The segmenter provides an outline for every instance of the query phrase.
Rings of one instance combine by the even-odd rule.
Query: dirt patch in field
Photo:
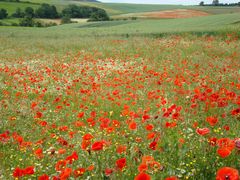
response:
[[[170,18],[187,18],[203,16],[208,16],[209,14],[205,12],[201,11],[194,10],[182,9],[177,9],[175,10],[169,10],[165,11],[153,12],[142,13],[141,15],[142,17],[151,18],[167,18],[165,19]]]

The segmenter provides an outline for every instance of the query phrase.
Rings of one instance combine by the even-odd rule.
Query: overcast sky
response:
[[[133,3],[150,4],[179,4],[190,5],[194,5],[199,4],[200,1],[203,1],[201,0],[99,0],[102,2],[107,2],[124,3]],[[220,0],[220,3],[235,3],[240,1],[240,0]],[[211,0],[203,0],[206,3],[210,3],[213,1]]]

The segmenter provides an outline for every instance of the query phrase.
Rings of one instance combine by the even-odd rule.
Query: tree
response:
[[[2,19],[7,18],[8,14],[6,9],[0,9],[0,19]]]
[[[100,9],[97,11],[92,13],[90,17],[89,21],[106,21],[110,20],[110,19],[105,10]]]
[[[25,15],[24,11],[23,13],[22,10],[19,8],[17,8],[15,12],[15,13],[12,14],[12,17],[19,18],[23,18]]]
[[[201,6],[204,6],[204,1],[202,1],[198,4]]]
[[[40,18],[49,18],[54,19],[59,17],[56,7],[54,5],[50,6],[51,5],[45,3],[41,5],[35,12],[36,16]]]
[[[34,9],[32,7],[29,7],[25,8],[25,16],[33,18],[35,14],[34,13]]]
[[[219,5],[219,0],[213,0],[212,4],[215,6]]]
[[[69,16],[71,18],[90,18],[91,21],[98,21],[109,20],[109,16],[107,14],[105,10],[99,8],[93,7],[83,6],[69,5],[69,6],[64,9],[63,8],[62,15],[65,16]]]

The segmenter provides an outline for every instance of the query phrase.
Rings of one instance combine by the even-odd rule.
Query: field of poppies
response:
[[[240,70],[240,38],[233,33],[219,36],[190,36],[173,35],[161,38],[139,37],[118,37],[98,38],[82,37],[78,39],[58,38],[51,36],[37,34],[30,38],[25,38],[23,33],[17,37],[13,33],[0,38],[0,139],[0,179],[14,179],[63,180],[70,179],[155,180],[193,179],[200,180],[239,180],[240,163],[239,159],[240,151]]]

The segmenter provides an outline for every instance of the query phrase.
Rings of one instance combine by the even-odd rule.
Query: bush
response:
[[[0,9],[0,19],[2,19],[7,18],[8,14],[6,9]]]
[[[19,26],[19,24],[14,22],[10,24],[12,25],[10,26]]]
[[[72,23],[70,16],[66,15],[64,16],[63,16],[61,20],[61,24],[65,24]]]
[[[57,26],[57,24],[53,22],[52,22],[45,24],[45,27]]]
[[[28,16],[25,16],[24,18],[20,20],[19,25],[19,26],[32,27],[34,26],[34,22],[32,18]]]
[[[38,27],[44,27],[44,26],[41,22],[37,21],[36,23],[35,21],[35,26]]]

